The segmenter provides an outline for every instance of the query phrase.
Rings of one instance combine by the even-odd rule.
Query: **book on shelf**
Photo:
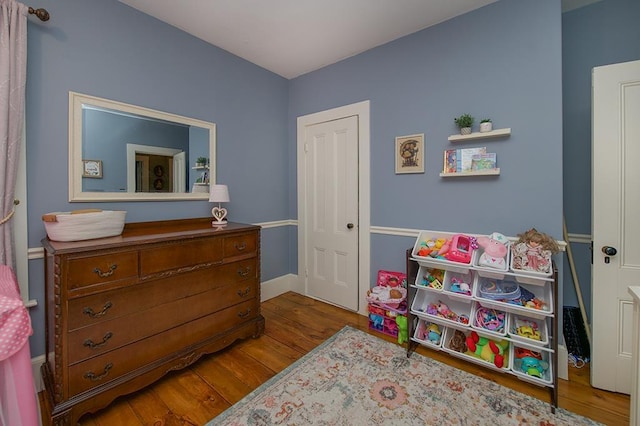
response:
[[[482,155],[486,154],[486,147],[477,147],[475,148],[444,150],[444,158],[443,173],[462,173],[472,171],[472,161],[474,155]]]
[[[479,171],[495,169],[496,167],[496,153],[486,153],[482,154],[477,154],[473,155],[472,159],[471,170],[474,171]]]

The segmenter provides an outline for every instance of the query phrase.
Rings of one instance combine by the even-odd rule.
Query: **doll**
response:
[[[512,254],[514,258],[514,268],[544,273],[549,273],[551,266],[551,256],[559,252],[560,250],[555,240],[551,237],[538,231],[534,227],[529,230],[518,235],[519,239],[512,249]]]

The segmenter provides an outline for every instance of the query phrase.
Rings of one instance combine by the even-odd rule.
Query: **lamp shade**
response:
[[[228,202],[230,201],[228,189],[228,185],[215,184],[217,185],[210,185],[210,195],[209,202],[215,202],[219,203],[224,202]]]

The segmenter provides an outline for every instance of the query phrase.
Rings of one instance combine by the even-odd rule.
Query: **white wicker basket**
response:
[[[115,236],[121,234],[123,230],[125,221],[126,211],[88,210],[90,211],[64,212],[57,212],[45,214],[42,218],[44,223],[47,234],[50,240],[57,241],[77,241]]]

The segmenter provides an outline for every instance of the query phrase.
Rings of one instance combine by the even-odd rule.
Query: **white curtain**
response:
[[[13,231],[14,193],[23,134],[25,102],[26,70],[27,52],[27,23],[28,7],[14,0],[0,0],[0,263],[11,267],[15,270],[15,261]]]

